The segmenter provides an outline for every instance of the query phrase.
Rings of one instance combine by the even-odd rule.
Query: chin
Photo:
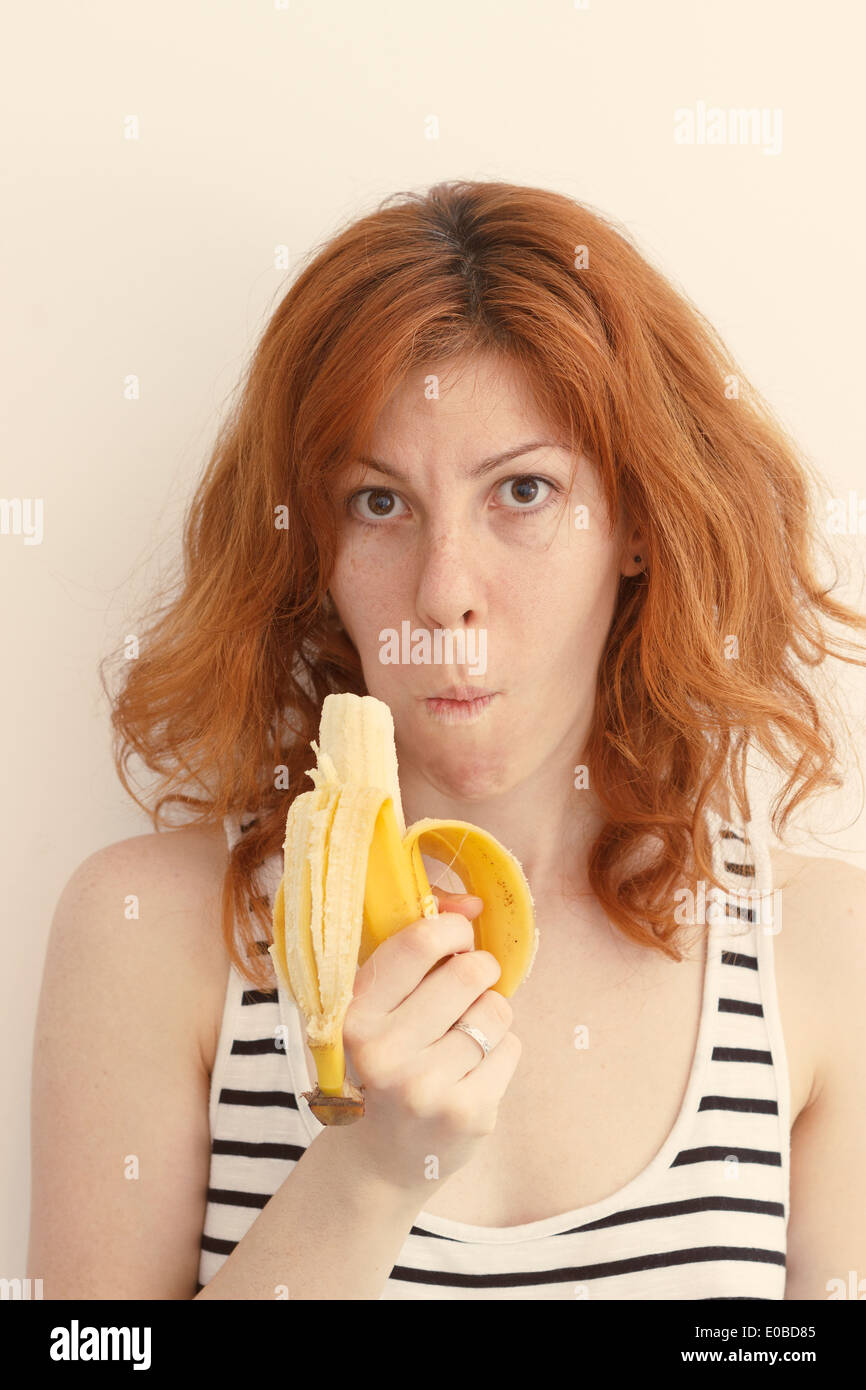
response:
[[[461,757],[456,751],[453,759],[432,759],[428,775],[435,786],[442,792],[458,800],[471,801],[482,801],[507,792],[513,784],[513,780],[499,763],[488,758],[481,759]]]

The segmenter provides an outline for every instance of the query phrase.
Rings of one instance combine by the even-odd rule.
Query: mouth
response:
[[[462,685],[452,685],[435,692],[428,698],[448,700],[454,702],[469,702],[492,695],[494,692],[486,688],[478,687],[464,684]]]
[[[476,719],[491,703],[499,692],[468,686],[450,686],[435,695],[424,698],[425,706],[430,715],[448,722],[455,722]]]

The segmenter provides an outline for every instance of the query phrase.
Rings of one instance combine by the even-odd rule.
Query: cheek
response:
[[[329,588],[345,627],[354,640],[360,635],[379,630],[385,617],[393,617],[395,602],[400,603],[401,571],[405,580],[406,568],[396,571],[383,560],[381,554],[376,557],[361,544],[353,543],[341,548],[332,575]]]
[[[527,641],[534,635],[554,653],[560,652],[568,658],[576,640],[601,641],[609,628],[619,582],[619,572],[612,549],[598,540],[594,545],[585,537],[552,549],[536,564],[511,567],[501,575],[496,588],[497,610],[503,618],[504,626]]]

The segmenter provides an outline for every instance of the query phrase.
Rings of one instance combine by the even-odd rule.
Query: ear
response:
[[[626,576],[633,576],[648,570],[649,564],[648,546],[646,532],[640,527],[635,527],[631,531],[621,553],[620,572]]]

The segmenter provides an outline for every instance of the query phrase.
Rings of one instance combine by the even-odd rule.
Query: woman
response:
[[[152,627],[113,702],[120,778],[134,749],[159,778],[153,820],[174,799],[197,813],[192,825],[100,849],[73,873],[55,913],[36,1037],[31,1268],[51,1298],[825,1298],[866,1261],[866,1222],[857,1196],[866,1146],[864,1123],[863,949],[854,922],[866,875],[848,865],[768,851],[768,823],[752,815],[744,777],[748,746],[764,751],[784,776],[773,823],[837,778],[834,740],[801,666],[833,654],[862,663],[853,644],[826,635],[829,621],[866,626],[818,584],[806,466],[707,324],[608,220],[554,192],[479,181],[397,198],[343,230],[305,266],[266,328],[239,404],[223,430],[186,524],[184,584]],[[362,1123],[323,1130],[300,1097],[313,1076],[300,1018],[273,978],[266,950],[289,803],[304,788],[323,698],[332,690],[374,694],[393,710],[406,823],[427,816],[470,820],[494,833],[521,861],[534,893],[541,942],[531,977],[507,1004],[495,993],[496,961],[473,946],[469,921],[480,909],[429,860],[442,912],[384,942],[359,972],[344,1031],[351,1073],[367,1090]],[[384,660],[388,633],[403,625],[475,638],[486,659],[447,667]]]

